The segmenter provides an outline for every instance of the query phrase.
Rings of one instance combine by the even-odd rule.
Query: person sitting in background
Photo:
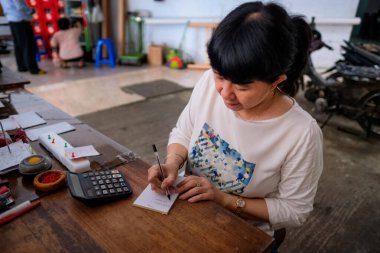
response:
[[[173,187],[181,199],[192,203],[208,200],[213,201],[225,208],[240,215],[275,237],[275,243],[280,244],[284,236],[284,228],[303,225],[312,210],[319,179],[323,168],[322,132],[315,119],[300,107],[293,97],[298,88],[296,82],[307,62],[308,52],[312,35],[308,24],[299,16],[291,16],[280,6],[274,3],[249,2],[241,5],[226,16],[216,28],[208,44],[208,54],[212,69],[206,71],[196,85],[188,103],[170,134],[166,157],[163,167],[166,178],[162,181],[158,164],[149,167],[148,180],[153,190],[163,193],[167,187]],[[184,162],[188,162],[186,169],[188,175],[180,184],[174,185],[179,170]],[[277,250],[274,244],[273,253]]]
[[[14,44],[14,50],[16,61],[17,67],[19,72],[24,72],[28,71],[32,74],[42,75],[47,72],[39,68],[36,59],[36,53],[37,48],[34,36],[33,29],[31,22],[32,19],[33,9],[28,6],[24,0],[0,0],[1,4],[6,17],[9,23]]]
[[[83,51],[79,39],[81,35],[82,31],[82,27],[80,22],[75,22],[72,28],[70,28],[70,23],[69,19],[65,18],[60,18],[58,21],[58,25],[59,31],[54,34],[51,40],[51,44],[53,48],[53,62],[58,63],[63,68],[68,68],[68,62],[78,62],[78,67],[84,67]]]

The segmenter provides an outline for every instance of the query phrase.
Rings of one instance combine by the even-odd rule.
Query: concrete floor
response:
[[[379,153],[380,143],[378,138],[366,139],[363,134],[355,135],[340,131],[336,128],[343,126],[353,130],[360,131],[356,123],[341,117],[336,117],[323,129],[324,137],[324,168],[315,202],[315,209],[306,224],[300,228],[289,229],[286,239],[281,248],[281,252],[380,252],[380,208],[380,157]],[[33,82],[27,89],[44,98],[61,109],[72,115],[77,116],[105,134],[116,140],[125,140],[122,144],[133,150],[138,150],[140,157],[150,160],[151,152],[140,147],[150,145],[152,141],[152,135],[146,133],[146,127],[135,127],[135,131],[110,131],[103,126],[89,119],[89,115],[96,112],[103,113],[112,108],[139,115],[152,124],[158,125],[164,115],[166,127],[154,141],[164,146],[166,142],[168,132],[170,128],[168,124],[174,122],[185,102],[183,93],[177,103],[178,107],[171,113],[165,114],[159,110],[166,108],[158,104],[165,104],[166,95],[147,102],[155,105],[155,113],[145,113],[152,108],[145,103],[131,103],[144,100],[140,97],[129,97],[121,91],[120,87],[161,78],[166,78],[191,88],[203,72],[184,70],[171,70],[164,67],[150,68],[118,67],[114,70],[107,67],[96,70],[90,63],[85,69],[57,69],[48,61],[43,61],[40,66],[48,71],[47,75],[41,76],[24,75]],[[300,94],[296,97],[300,104],[320,120],[325,116],[316,114],[312,111],[312,107]],[[5,65],[15,70],[14,61],[11,57],[0,59]],[[128,143],[128,138],[135,140]],[[130,124],[139,124],[134,121]],[[113,127],[117,129],[117,123]],[[109,99],[104,98],[105,94]]]

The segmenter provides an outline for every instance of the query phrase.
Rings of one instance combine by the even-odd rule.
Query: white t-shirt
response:
[[[294,101],[292,108],[281,116],[266,120],[249,121],[239,118],[234,112],[225,106],[223,100],[216,90],[212,70],[205,72],[195,87],[189,102],[183,111],[170,135],[169,144],[176,143],[183,144],[188,150],[188,172],[193,174],[206,176],[216,187],[223,191],[250,198],[264,198],[268,208],[270,223],[273,229],[301,225],[313,209],[313,204],[319,178],[323,169],[322,134],[317,122]]]

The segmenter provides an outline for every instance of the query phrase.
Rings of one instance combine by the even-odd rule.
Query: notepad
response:
[[[7,146],[0,148],[0,172],[10,168],[11,167],[17,165],[25,158],[31,155],[32,153],[30,148],[28,144],[23,143],[22,141],[20,141],[13,143],[9,144],[9,148],[8,150],[8,146]],[[9,151],[10,148],[11,152],[11,154]]]
[[[39,125],[47,123],[46,122],[46,121],[40,117],[37,113],[33,112],[27,112],[19,114],[10,116],[13,117],[16,121],[23,129]]]
[[[0,120],[3,126],[5,132],[6,131],[13,130],[21,127],[21,128],[25,129],[31,127],[39,125],[44,124],[47,122],[39,116],[39,115],[34,112],[26,112],[20,114],[12,115],[6,119]]]
[[[170,195],[171,199],[169,200],[166,195],[161,194],[156,192],[152,190],[150,184],[148,184],[146,188],[144,190],[135,201],[133,204],[135,206],[147,209],[158,212],[164,214],[168,214],[170,210],[178,196],[178,193],[173,193]],[[185,177],[179,176],[178,176],[176,181],[175,184],[176,185],[181,182],[184,178]]]
[[[77,147],[69,148],[65,149],[65,156],[70,159],[75,159],[83,157],[96,156],[101,154],[92,146],[94,145],[87,145],[89,146]]]
[[[5,119],[0,120],[1,123],[3,127],[4,131],[8,131],[13,130],[19,128],[19,126],[17,122],[16,122],[14,118],[10,117]]]

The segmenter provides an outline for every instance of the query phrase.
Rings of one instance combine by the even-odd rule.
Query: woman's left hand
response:
[[[196,202],[204,200],[211,200],[218,203],[221,203],[223,199],[223,193],[210,183],[207,178],[203,177],[195,176],[188,176],[180,183],[176,186],[178,194],[180,194],[179,198],[182,199],[187,200],[190,202]]]

